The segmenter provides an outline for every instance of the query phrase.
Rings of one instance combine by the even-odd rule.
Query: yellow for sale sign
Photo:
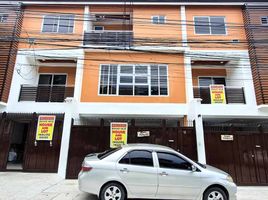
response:
[[[211,104],[226,104],[225,89],[224,85],[210,85],[210,92],[211,100]]]
[[[127,137],[128,125],[127,123],[113,122],[111,123],[110,134],[110,147],[112,148],[116,148],[121,146],[122,145],[127,144]]]
[[[38,123],[37,127],[36,138],[37,141],[52,141],[53,137],[53,134],[55,122],[56,116],[52,115],[40,115],[38,119]]]

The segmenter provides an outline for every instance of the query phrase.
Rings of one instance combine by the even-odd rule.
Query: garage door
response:
[[[99,152],[109,149],[110,135],[110,127],[108,126],[99,127],[89,126],[73,126],[71,133],[67,168],[66,177],[70,179],[73,178],[77,178],[79,172],[81,168],[81,164],[85,156],[90,153]],[[128,129],[128,143],[144,143],[159,144],[169,146],[174,149],[178,150],[187,156],[191,158],[196,160],[197,156],[196,147],[195,133],[193,127],[166,127],[162,128],[150,127],[134,127],[130,126]],[[150,137],[138,137],[136,133],[140,131],[150,131]]]
[[[268,185],[268,154],[267,156],[268,148],[268,132],[258,131],[256,127],[253,129],[248,128],[230,127],[213,127],[205,126],[205,141],[206,147],[207,163],[214,166],[219,168],[231,174],[235,181],[239,185]]]

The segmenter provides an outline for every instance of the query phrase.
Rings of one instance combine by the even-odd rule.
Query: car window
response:
[[[148,166],[153,167],[153,162],[152,153],[148,151],[139,150],[135,150],[126,154],[119,162],[121,164],[128,164],[133,165]]]
[[[179,170],[191,170],[191,163],[190,163],[178,156],[174,154],[168,153],[158,152],[157,154],[159,162],[160,168],[181,169]]]
[[[118,162],[121,164],[130,164],[129,153],[128,153]]]

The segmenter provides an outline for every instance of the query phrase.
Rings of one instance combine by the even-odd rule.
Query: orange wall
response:
[[[100,53],[86,53],[85,58],[85,62],[83,76],[83,82],[82,89],[81,102],[111,102],[146,103],[185,103],[186,99],[185,94],[185,82],[183,62],[183,55],[179,54],[171,54],[149,53],[127,53],[129,52],[121,53]],[[157,97],[147,96],[143,97],[139,96],[99,96],[98,93],[99,75],[100,64],[124,64],[128,63],[131,64],[140,63],[147,64],[152,62],[162,64],[168,64],[169,80],[169,96],[161,97]]]
[[[157,44],[162,42],[162,43],[167,45],[171,45],[172,41],[181,46],[180,42],[181,38],[181,26],[179,21],[180,19],[180,7],[178,6],[136,6],[133,10],[133,20],[134,18],[133,27],[134,35],[135,39],[139,40],[139,39],[143,40],[154,39],[154,43],[157,42]],[[151,19],[153,15],[161,15],[166,16],[166,24],[152,24]],[[138,46],[145,43],[142,41],[137,44]],[[167,43],[170,39],[171,43]]]
[[[106,24],[100,25],[102,24],[98,25],[100,24],[96,24],[93,26],[103,26],[104,28],[104,30],[132,30],[132,26],[130,25],[116,24],[111,25],[110,23],[110,25]]]
[[[192,69],[192,74],[193,86],[198,86],[198,77],[201,76],[207,76],[211,77],[216,76],[226,76],[226,69]]]
[[[30,46],[29,41],[28,43],[28,38],[36,38],[34,48],[68,48],[82,44],[83,28],[83,23],[82,16],[84,12],[84,6],[78,7],[71,7],[55,6],[51,7],[49,6],[43,7],[31,6],[29,7],[25,7],[23,23],[22,26],[21,37],[25,39],[20,43],[19,48],[29,48]],[[74,32],[69,34],[47,33],[42,33],[41,30],[42,30],[43,16],[47,14],[53,14],[56,13],[70,13],[75,14],[74,28]],[[75,40],[81,40],[79,41],[66,41],[66,39]],[[59,40],[57,41],[50,41],[51,38]]]
[[[39,67],[39,68],[38,72],[41,73],[49,73],[47,74],[60,73],[67,74],[67,85],[70,86],[74,86],[75,82],[75,80],[76,68],[74,67]]]
[[[90,9],[89,7],[90,12],[102,13],[119,12],[121,13],[126,12],[131,12],[132,10],[132,8],[130,7],[126,7],[118,5],[90,5]]]
[[[244,43],[246,39],[245,32],[243,24],[244,24],[243,19],[242,11],[241,7],[228,7],[224,6],[220,7],[211,7],[199,6],[193,7],[187,6],[186,9],[187,25],[187,29],[188,41],[207,42],[211,40],[226,41],[230,42],[234,39],[238,39],[241,43],[235,44],[229,43],[231,44],[219,44],[219,42],[210,43],[202,44],[189,44],[194,49],[202,48],[205,49],[247,49],[247,47]],[[230,27],[227,27],[227,35],[196,35],[194,31],[194,16],[225,16],[225,22]]]

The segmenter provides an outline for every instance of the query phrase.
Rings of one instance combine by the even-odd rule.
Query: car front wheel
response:
[[[125,200],[126,198],[126,194],[124,189],[120,184],[114,183],[109,183],[103,187],[100,194],[100,200]]]
[[[214,187],[209,189],[204,193],[203,200],[227,200],[227,197],[225,193],[221,188]]]

